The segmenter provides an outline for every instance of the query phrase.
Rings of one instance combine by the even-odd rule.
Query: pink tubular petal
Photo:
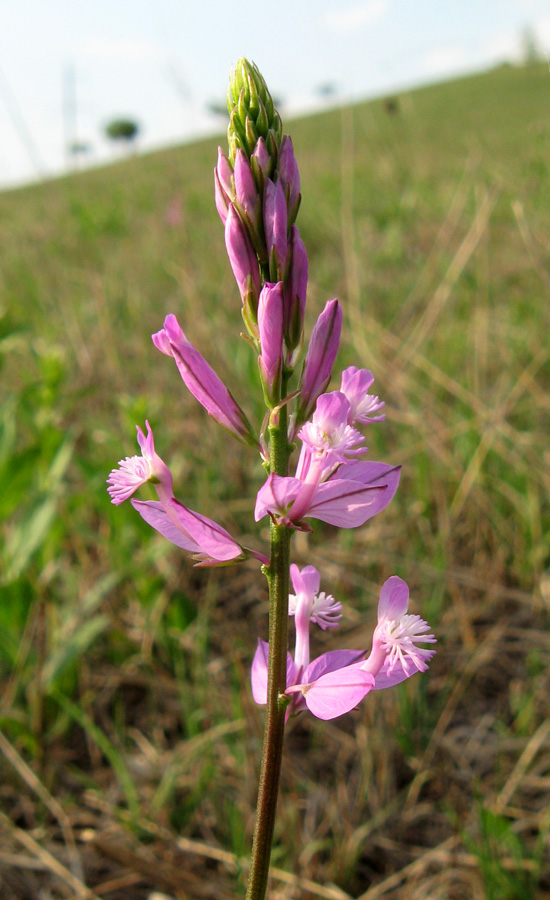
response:
[[[330,720],[348,712],[358,705],[374,686],[374,679],[372,675],[362,670],[359,665],[353,665],[345,668],[329,672],[321,677],[309,687],[304,689],[304,696],[307,707],[316,717],[325,720]]]

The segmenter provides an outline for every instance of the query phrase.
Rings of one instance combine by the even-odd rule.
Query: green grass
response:
[[[303,200],[298,222],[310,257],[309,328],[328,297],[340,296],[346,324],[337,368],[355,363],[372,369],[388,412],[387,421],[367,434],[371,458],[404,463],[402,488],[387,511],[362,530],[338,533],[325,525],[295,539],[293,559],[320,567],[324,587],[346,603],[341,635],[321,636],[322,647],[365,645],[381,582],[393,572],[408,580],[415,608],[438,630],[439,650],[429,674],[365,702],[360,711],[327,726],[302,716],[289,727],[273,864],[306,880],[284,896],[350,898],[550,897],[548,820],[550,528],[550,341],[548,214],[550,206],[550,83],[547,67],[505,68],[400,95],[393,116],[381,100],[288,123],[301,171]],[[118,458],[135,453],[135,425],[150,419],[159,451],[173,469],[177,496],[261,548],[266,528],[252,522],[251,503],[263,477],[260,462],[228,440],[187,395],[174,368],[149,341],[172,311],[259,426],[263,413],[254,356],[239,335],[240,306],[212,196],[216,141],[206,141],[2,195],[0,298],[0,653],[1,805],[9,817],[0,823],[13,857],[0,856],[0,887],[7,900],[36,894],[47,885],[53,898],[68,896],[60,874],[15,863],[17,854],[34,855],[22,832],[42,846],[100,896],[138,900],[154,888],[181,897],[240,897],[253,820],[262,717],[249,696],[249,668],[257,635],[266,636],[266,590],[256,565],[200,572],[144,524],[129,506],[111,507],[104,481]],[[180,201],[181,224],[169,225],[165,210]],[[72,833],[82,863],[80,874],[66,836]],[[38,793],[26,765],[44,786]]]

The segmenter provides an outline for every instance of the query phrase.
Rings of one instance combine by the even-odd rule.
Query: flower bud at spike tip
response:
[[[227,103],[230,119],[228,130],[228,141],[230,150],[229,159],[232,164],[235,160],[235,154],[238,148],[242,149],[250,159],[260,138],[264,138],[270,155],[275,163],[282,136],[282,124],[266,84],[256,65],[241,57],[231,75],[227,95]]]

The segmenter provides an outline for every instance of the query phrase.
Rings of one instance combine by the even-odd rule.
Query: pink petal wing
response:
[[[360,650],[334,650],[323,654],[310,663],[305,671],[301,680],[305,683],[310,683],[317,680],[322,676],[326,674],[349,666],[363,660],[365,656],[365,652]]]
[[[343,479],[331,479],[327,482],[320,485],[305,517],[316,518],[338,527],[349,528],[360,526],[383,509],[387,504],[385,496],[387,490],[385,486],[378,487],[366,486],[359,482]]]
[[[267,701],[267,672],[268,650],[268,643],[258,639],[258,645],[253,660],[251,670],[251,684],[253,697],[256,703],[260,705],[265,705]]]
[[[263,486],[258,491],[254,515],[257,522],[269,512],[275,514],[284,515],[290,503],[294,501],[302,487],[302,483],[297,478],[278,476],[272,472]]]
[[[304,694],[306,704],[310,711],[318,718],[325,720],[329,720],[346,713],[358,705],[374,686],[374,679],[372,675],[366,672],[358,664],[333,671],[321,676]]]
[[[257,648],[254,657],[251,670],[251,682],[253,698],[260,705],[265,705],[267,701],[267,684],[269,644],[259,638]],[[294,684],[297,674],[297,669],[290,653],[287,653],[286,680],[287,686]]]
[[[229,534],[226,530],[210,519],[185,507],[174,498],[170,503],[171,509],[175,512],[182,527],[198,545],[200,552],[219,561],[229,561],[242,555],[242,548]]]
[[[189,552],[196,553],[200,551],[199,545],[178,528],[169,518],[162,504],[156,501],[141,501],[132,499],[131,503],[145,521],[166,538],[177,546]]]
[[[392,466],[384,463],[376,462],[350,461],[338,469],[335,478],[356,481],[360,482],[366,486],[377,486],[386,485],[387,489],[385,499],[385,506],[389,503],[393,497],[396,491],[400,480],[401,466]]]

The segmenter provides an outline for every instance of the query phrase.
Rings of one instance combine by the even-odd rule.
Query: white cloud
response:
[[[459,45],[448,45],[437,48],[425,54],[421,62],[421,66],[424,73],[430,76],[450,74],[467,66],[469,61],[468,54],[465,48]]]
[[[388,7],[388,0],[369,0],[369,2],[356,6],[350,8],[346,10],[328,13],[324,18],[324,24],[331,29],[342,31],[349,31],[371,23],[381,18],[385,13]]]
[[[127,38],[92,37],[85,40],[81,45],[81,52],[88,57],[128,62],[140,62],[157,57],[159,53],[158,47],[153,43],[147,40]]]

